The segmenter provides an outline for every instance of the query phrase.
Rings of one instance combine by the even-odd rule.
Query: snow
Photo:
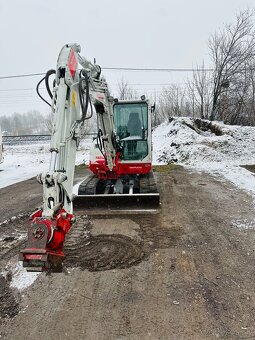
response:
[[[240,165],[255,165],[255,127],[225,125],[221,122],[215,122],[214,125],[220,128],[223,134],[218,137],[210,131],[202,131],[198,129],[195,130],[187,125],[194,126],[194,121],[190,118],[175,118],[170,122],[164,122],[153,131],[153,142],[154,158],[155,164],[160,164],[175,163],[180,164],[193,171],[204,171],[221,178],[228,180],[241,189],[245,190],[255,197],[255,181],[254,174]]]
[[[255,164],[255,127],[248,127],[224,125],[222,122],[215,122],[214,125],[220,127],[224,134],[217,136],[210,131],[195,130],[191,128],[194,124],[193,118],[173,118],[170,122],[166,121],[153,130],[153,154],[154,164],[159,164],[176,163],[184,166],[191,171],[205,171],[218,177],[230,181],[240,188],[245,190],[250,193],[255,197],[255,178],[253,173],[240,166],[241,165]],[[49,146],[49,142],[45,142],[39,144],[29,143],[31,144],[9,146],[4,144],[4,162],[0,164],[0,188],[28,179],[40,173],[48,170],[50,158]],[[76,164],[88,164],[89,160],[89,150],[92,143],[92,136],[82,140],[76,155]]]
[[[255,219],[250,220],[246,219],[235,219],[231,221],[232,226],[235,227],[239,228],[240,229],[254,229],[255,227]]]
[[[5,270],[0,273],[0,275],[4,276],[6,279],[7,275],[7,274],[11,274],[11,279],[10,286],[11,288],[15,288],[21,291],[27,288],[33,284],[37,278],[41,273],[39,272],[27,272],[25,268],[23,266],[22,262],[18,262],[12,263],[15,261],[11,261],[6,267]]]
[[[10,269],[12,273],[12,280],[9,287],[16,288],[21,291],[32,285],[37,278],[40,273],[38,272],[32,273],[34,272],[27,272],[25,268],[23,268],[22,262],[18,262],[15,266]]]
[[[4,161],[0,165],[0,188],[28,179],[35,176],[40,172],[47,170],[49,162],[49,151],[48,153],[49,145],[47,144],[27,144],[25,145],[17,145],[13,146],[5,145],[4,148]]]
[[[50,146],[48,141],[43,143],[37,144],[29,143],[31,144],[13,145],[4,145],[4,158],[3,163],[0,164],[0,188],[2,188],[10,185],[33,177],[43,172],[47,171],[49,167],[50,157],[50,151],[49,153]],[[81,141],[76,157],[76,164],[87,164],[89,160],[89,149],[92,142],[92,138],[90,137],[86,139]]]

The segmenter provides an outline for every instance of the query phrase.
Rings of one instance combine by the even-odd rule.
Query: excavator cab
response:
[[[152,143],[151,128],[151,115],[152,109],[149,100],[144,99],[138,100],[120,100],[115,99],[110,108],[110,111],[113,118],[113,130],[112,137],[114,145],[116,146],[117,154],[113,171],[108,171],[107,167],[108,165],[105,159],[105,155],[102,151],[100,138],[97,138],[91,148],[90,155],[90,170],[96,175],[103,171],[109,179],[118,178],[122,176],[137,175],[144,175],[150,173],[152,166],[152,151],[151,147]]]
[[[148,141],[148,114],[149,116],[148,104],[145,100],[141,102],[119,102],[115,103],[113,107],[114,123],[116,131],[116,138],[122,150],[120,158],[123,161],[130,161],[132,160],[137,161],[137,160],[141,161],[147,157],[149,152]]]

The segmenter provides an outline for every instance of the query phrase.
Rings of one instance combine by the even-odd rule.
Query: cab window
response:
[[[148,107],[147,103],[116,103],[113,108],[114,118],[114,122],[117,136],[123,148],[121,159],[126,160],[141,160],[148,155],[148,150],[147,140],[148,120]]]

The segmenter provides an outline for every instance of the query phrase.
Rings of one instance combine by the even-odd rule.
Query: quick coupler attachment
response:
[[[23,266],[29,271],[62,271],[62,265],[64,258],[63,248],[66,234],[67,234],[72,224],[75,220],[72,214],[68,214],[64,209],[60,208],[53,219],[42,217],[42,210],[36,211],[31,217],[32,222],[28,229],[28,239],[26,248],[20,251],[19,260],[23,262]]]

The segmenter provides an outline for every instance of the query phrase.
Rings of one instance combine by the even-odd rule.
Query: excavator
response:
[[[43,206],[31,215],[31,222],[28,228],[27,247],[20,251],[19,258],[28,271],[59,271],[62,265],[64,257],[63,248],[66,235],[75,221],[73,206],[87,205],[96,199],[98,205],[108,206],[108,203],[119,205],[121,202],[126,207],[133,203],[141,207],[147,203],[159,204],[159,196],[152,171],[152,150],[151,117],[154,108],[144,96],[136,100],[119,100],[111,96],[106,80],[101,74],[101,66],[92,63],[80,55],[81,47],[77,44],[66,44],[61,50],[58,57],[56,70],[49,70],[37,85],[37,93],[44,102],[50,106],[54,117],[50,149],[50,162],[48,171],[37,176],[38,181],[43,185]],[[79,185],[78,194],[74,195],[73,190],[76,151],[85,132],[86,122],[96,114],[98,125],[98,132],[91,148],[89,166],[91,173]],[[40,93],[40,86],[43,81],[45,84],[50,100],[46,100]],[[50,83],[51,75],[56,75],[51,87]]]

